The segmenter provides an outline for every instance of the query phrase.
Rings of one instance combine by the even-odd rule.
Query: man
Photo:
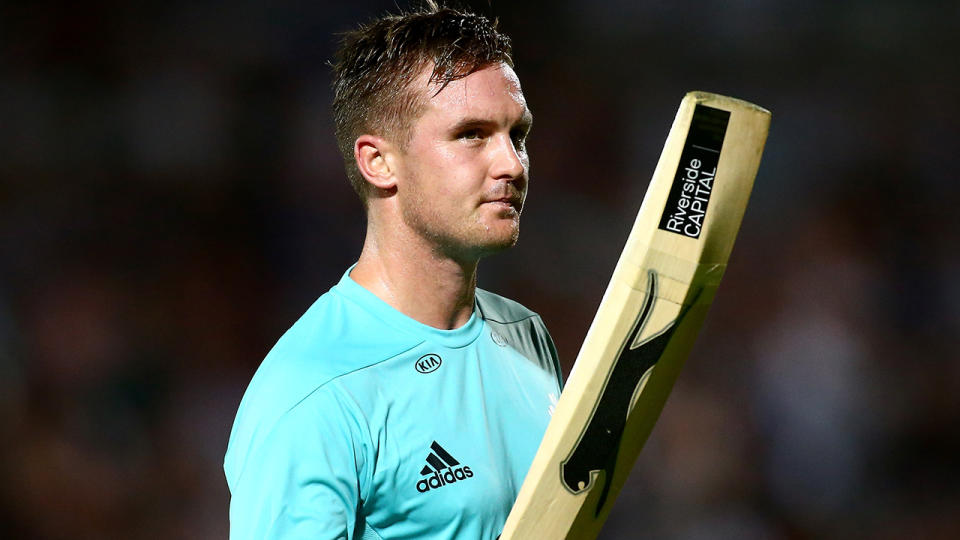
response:
[[[430,5],[425,11],[384,18],[346,35],[335,64],[334,107],[338,138],[349,176],[367,210],[368,228],[359,261],[282,337],[258,369],[240,405],[224,464],[232,497],[230,511],[232,539],[433,538],[495,539],[499,534],[542,437],[562,382],[555,348],[539,316],[516,303],[476,288],[478,260],[515,244],[528,181],[529,162],[524,144],[532,119],[512,65],[509,40],[485,18]]]

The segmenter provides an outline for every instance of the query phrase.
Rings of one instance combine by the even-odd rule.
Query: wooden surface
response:
[[[683,99],[636,220],[539,449],[502,534],[501,539],[595,539],[661,411],[711,303],[727,263],[753,185],[768,130],[771,114],[762,108],[740,100],[702,92],[691,92]],[[659,228],[671,188],[682,165],[681,159],[696,104],[730,112],[699,239]],[[599,414],[611,415],[597,404],[607,399],[626,371],[624,352],[637,353],[644,348],[658,351],[653,368],[645,369],[625,408],[626,418],[606,420],[614,427],[597,427]],[[587,482],[571,480],[570,464],[583,459],[583,448],[593,436],[600,436],[590,450],[605,455],[609,466],[592,469]],[[622,434],[612,433],[620,421]]]

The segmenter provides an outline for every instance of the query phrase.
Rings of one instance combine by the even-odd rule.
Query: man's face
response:
[[[529,165],[525,142],[532,120],[515,72],[506,64],[494,64],[450,83],[434,97],[437,86],[426,84],[428,72],[417,79],[426,97],[422,115],[414,122],[409,142],[399,156],[397,195],[403,222],[443,254],[459,260],[475,259],[516,244],[519,232],[519,218],[526,193]]]

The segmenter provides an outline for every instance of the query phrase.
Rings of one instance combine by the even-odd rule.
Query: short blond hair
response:
[[[497,22],[473,13],[440,7],[430,0],[418,11],[383,17],[344,34],[332,65],[334,73],[333,90],[333,109],[338,146],[343,156],[348,178],[363,202],[367,202],[367,186],[356,165],[353,148],[355,140],[362,134],[372,134],[388,138],[403,147],[410,140],[412,125],[420,115],[424,104],[423,93],[411,88],[411,84],[423,70],[432,65],[430,83],[438,84],[438,91],[451,81],[461,78],[492,64],[501,62],[513,67],[510,38],[497,30]]]

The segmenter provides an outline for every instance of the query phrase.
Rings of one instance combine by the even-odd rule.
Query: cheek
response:
[[[412,146],[406,159],[410,178],[416,184],[414,188],[422,199],[430,201],[439,207],[471,206],[482,191],[486,175],[482,153],[457,142],[443,141]]]
[[[481,189],[485,176],[485,169],[477,156],[467,152],[447,151],[436,153],[432,158],[429,165],[430,169],[423,172],[435,179],[435,189],[439,192],[452,196],[464,196]]]
[[[421,151],[411,156],[414,166],[422,177],[442,180],[457,173],[458,168],[462,166],[465,160],[455,149],[442,144],[438,144],[433,146],[428,146]],[[440,182],[441,185],[446,182]]]

